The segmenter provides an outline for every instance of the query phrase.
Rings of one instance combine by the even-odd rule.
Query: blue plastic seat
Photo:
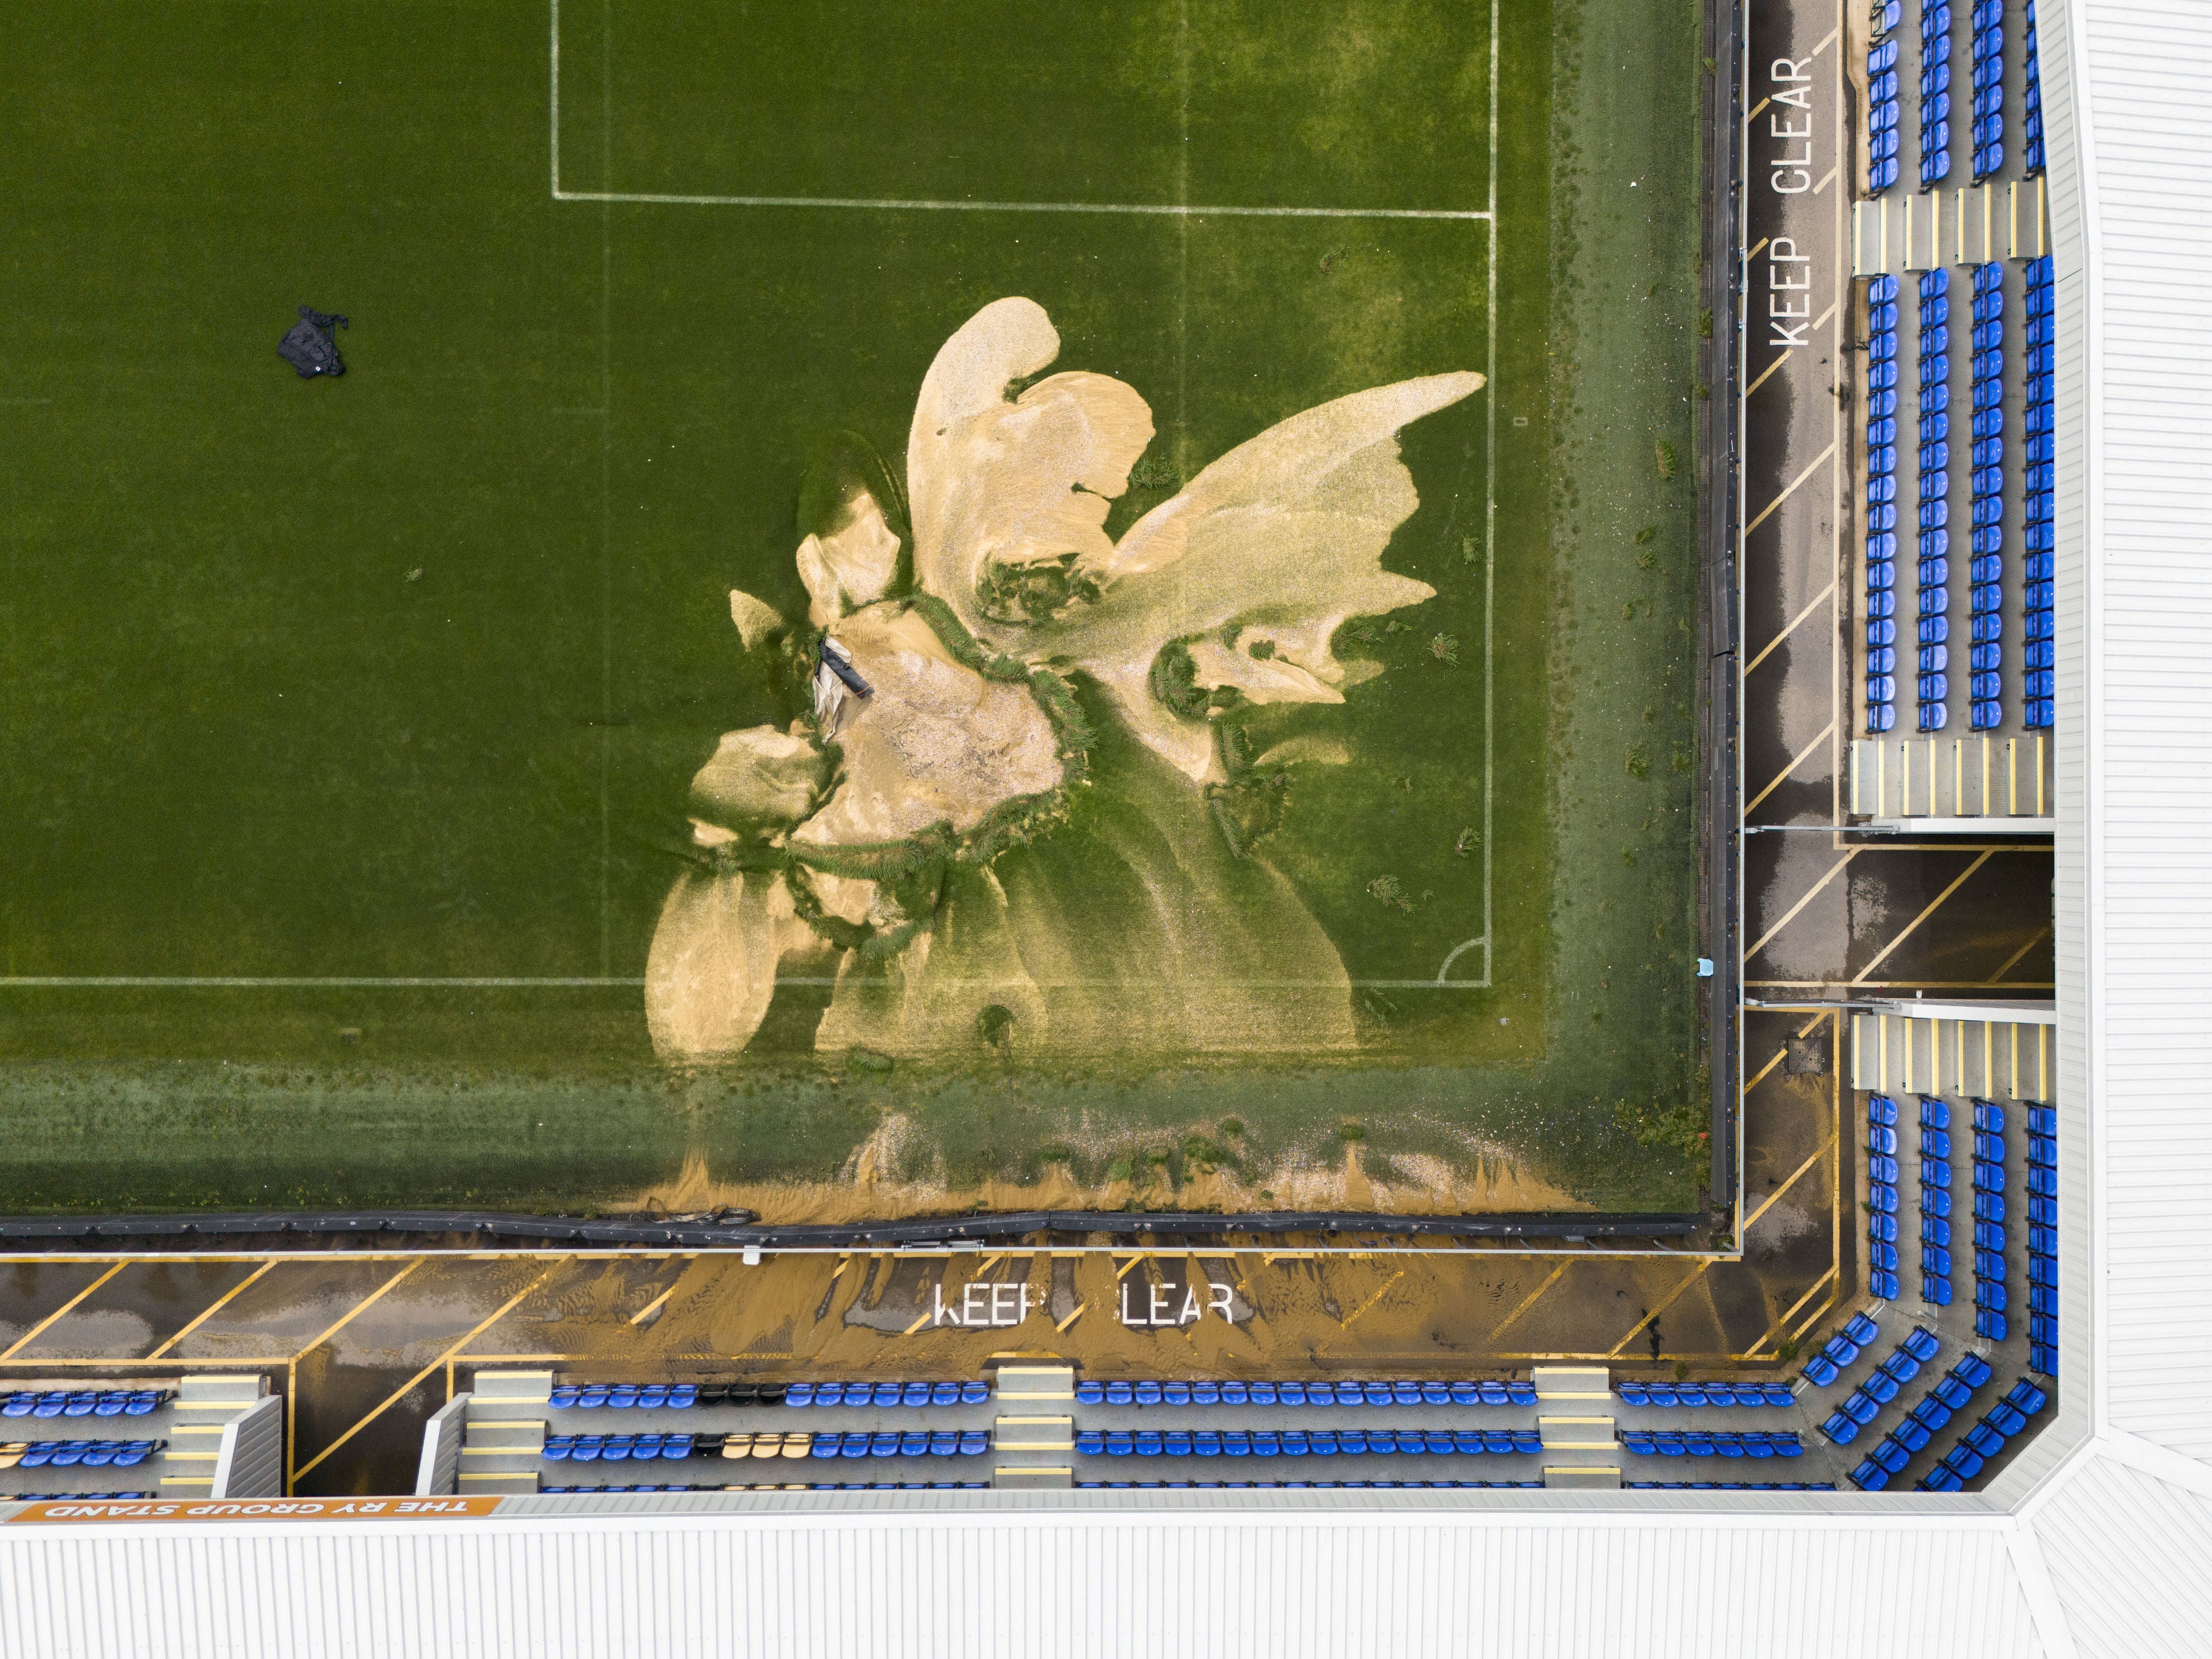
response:
[[[2027,1417],[2010,1405],[2002,1401],[1985,1415],[1984,1420],[2000,1436],[2008,1437],[2022,1433],[2027,1426]]]
[[[1921,1208],[1925,1214],[1939,1217],[1948,1217],[1951,1212],[1951,1199],[1948,1192],[1939,1188],[1923,1188],[1921,1196]]]
[[[1897,1380],[1882,1370],[1878,1369],[1869,1375],[1859,1390],[1877,1407],[1886,1404],[1895,1398],[1899,1387]],[[1870,1411],[1860,1419],[1863,1423],[1871,1420],[1875,1413]],[[1847,1401],[1846,1410],[1851,1409]]]
[[[1845,1415],[1862,1426],[1870,1423],[1878,1413],[1883,1402],[1862,1386],[1847,1397],[1840,1408]]]
[[[1134,1385],[1128,1381],[1111,1381],[1105,1384],[1105,1404],[1123,1406],[1134,1404]]]
[[[989,1449],[988,1431],[980,1429],[961,1431],[959,1437],[958,1451],[961,1455],[975,1455],[982,1454]]]
[[[1162,1455],[1164,1449],[1161,1431],[1140,1430],[1134,1433],[1133,1445],[1134,1454],[1140,1456],[1153,1457]]]
[[[1969,1353],[1962,1356],[1953,1368],[1953,1373],[1971,1389],[1978,1389],[1988,1382],[1992,1373],[1990,1365],[1980,1356]]]
[[[1767,1407],[1778,1408],[1787,1407],[1795,1404],[1795,1395],[1787,1385],[1779,1383],[1767,1383],[1760,1385]]]
[[[605,1403],[611,1409],[630,1409],[637,1407],[641,1389],[636,1384],[619,1383],[608,1388]]]
[[[2046,1393],[2025,1379],[2021,1379],[2004,1396],[2004,1402],[2028,1416],[2033,1416],[2039,1413],[2047,1402]]]
[[[1823,1355],[1816,1354],[1809,1358],[1802,1370],[1802,1374],[1808,1382],[1818,1387],[1825,1387],[1833,1383],[1839,1375],[1838,1368]]]
[[[1109,1456],[1129,1456],[1134,1452],[1134,1437],[1132,1431],[1125,1430],[1115,1430],[1106,1432],[1104,1443],[1105,1454]]]
[[[1848,1473],[1847,1479],[1863,1491],[1879,1491],[1885,1488],[1890,1477],[1887,1472],[1870,1457],[1863,1461]]]

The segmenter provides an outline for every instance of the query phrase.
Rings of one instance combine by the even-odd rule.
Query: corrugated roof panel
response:
[[[2088,689],[2096,775],[2088,794],[2098,871],[2081,895],[2099,908],[2086,966],[2098,983],[2090,1072],[2102,1158],[2104,1400],[2111,1421],[2180,1453],[2212,1457],[2212,1119],[2203,1109],[2212,1048],[2212,495],[2203,459],[2212,452],[2212,416],[2200,390],[2212,374],[2212,314],[2203,302],[2212,236],[2204,186],[2212,123],[2202,88],[2212,64],[2212,12],[2197,0],[2085,0],[2056,22],[2081,46],[2059,73],[2085,70],[2084,132],[2094,171],[2087,339],[2100,471],[2083,506],[2094,520],[2094,655]],[[2064,1286],[2061,1321],[2071,1326],[2088,1316],[2085,1285]],[[2061,908],[2073,895],[2062,848]],[[2069,1202],[2063,1214],[2069,1231],[2087,1223]]]
[[[296,1659],[337,1653],[483,1659],[600,1655],[940,1655],[1044,1645],[1060,1653],[1238,1650],[1345,1659],[1490,1651],[1551,1659],[1630,1651],[1650,1654],[2021,1659],[2042,1653],[1999,1526],[1977,1522],[1942,1526],[1573,1516],[1155,1514],[1087,1511],[957,1516],[867,1514],[631,1520],[623,1523],[438,1524],[420,1528],[270,1527],[257,1534],[149,1526],[127,1536],[24,1528],[0,1541],[0,1652],[55,1659],[85,1652],[169,1659]]]
[[[2201,1659],[2212,1644],[2212,1501],[2101,1455],[2085,1463],[2033,1516],[2033,1528],[2043,1547],[2046,1568],[2063,1603],[2077,1650],[2084,1656],[2112,1655],[2126,1659]]]

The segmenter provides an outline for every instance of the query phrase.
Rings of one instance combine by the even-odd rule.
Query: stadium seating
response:
[[[1865,463],[1868,476],[1869,529],[1865,544],[1869,616],[1865,684],[1867,728],[1871,734],[1888,731],[1894,726],[1894,599],[1896,538],[1894,532],[1896,449],[1895,395],[1898,279],[1886,273],[1869,281],[1870,380],[1881,370],[1890,386],[1870,392],[1867,418]]]
[[[2005,1113],[2002,1105],[1978,1097],[1972,1101],[1974,1176],[1977,1202],[1974,1231],[1976,1292],[1976,1335],[1990,1341],[2004,1341],[2009,1332],[2005,1263],[2008,1235],[2002,1206]]]
[[[1422,1429],[1343,1429],[1307,1430],[1136,1431],[1084,1429],[1077,1431],[1074,1450],[1082,1455],[1213,1458],[1402,1455],[1533,1455],[1542,1449],[1537,1430]]]
[[[1949,4],[1923,1],[1920,22],[1922,40],[1919,112],[1919,181],[1923,191],[1947,177],[1949,170],[1950,64],[1952,50],[1952,9]]]
[[[2009,1440],[2026,1430],[2027,1419],[2040,1412],[2047,1402],[2047,1394],[2022,1378],[1990,1412],[1967,1430],[1935,1468],[1917,1484],[1922,1491],[1954,1492],[1983,1471],[1989,1461],[1999,1455]],[[1981,1378],[1986,1382],[1989,1372],[1985,1363],[1981,1365]]]
[[[1939,270],[1924,272],[1917,278],[1917,427],[1916,671],[1917,728],[1923,733],[1943,730],[1948,721],[1948,627],[1949,556],[1948,506],[1950,444],[1948,393],[1951,323],[1948,271]]]
[[[1616,1391],[1624,1404],[1633,1407],[1668,1407],[1695,1406],[1749,1407],[1786,1407],[1794,1403],[1794,1396],[1789,1386],[1778,1383],[1721,1383],[1688,1384],[1622,1382]]]
[[[1796,1431],[1651,1431],[1631,1428],[1620,1431],[1620,1446],[1629,1453],[1644,1455],[1747,1457],[1754,1459],[1802,1457],[1803,1446]]]
[[[1079,1489],[1299,1490],[1449,1490],[1542,1489],[1541,1480],[1483,1480],[1210,1481],[1085,1481],[1074,1483]]]
[[[1867,56],[1869,150],[1868,185],[1869,194],[1879,193],[1896,182],[1899,174],[1899,161],[1900,101],[1899,44],[1895,39],[1879,39],[1870,48]]]
[[[56,1438],[0,1443],[0,1469],[9,1468],[135,1467],[167,1446],[165,1439]]]
[[[2023,128],[2024,167],[2030,175],[2041,173],[2045,167],[2045,151],[2040,99],[2035,1],[2027,0],[2025,7]]]
[[[139,1416],[149,1414],[173,1396],[173,1390],[100,1390],[11,1392],[0,1401],[0,1416],[47,1418]]]
[[[1948,1194],[1951,1182],[1948,1106],[1940,1099],[1924,1096],[1919,1101],[1922,1299],[1936,1307],[1950,1306],[1953,1299]]]
[[[1820,1426],[1820,1431],[1838,1446],[1850,1443],[1897,1395],[1899,1389],[1917,1376],[1923,1365],[1933,1359],[1940,1350],[1940,1339],[1923,1327],[1915,1327],[1875,1371]]]
[[[1972,10],[1971,58],[1972,67],[1972,177],[1978,184],[2002,166],[2003,0],[1978,0]]]
[[[2056,1251],[2057,1114],[2049,1108],[2032,1102],[2027,1107],[2030,1185],[2027,1242],[2030,1366],[2037,1373],[2049,1376],[2057,1373],[2057,1303],[2058,1269]]]
[[[2055,533],[2054,314],[2051,258],[2046,255],[2027,264],[2023,344],[2026,374],[2023,457],[2025,483],[2023,665],[2024,723],[2031,729],[2045,729],[2054,725],[2055,633],[2054,623]]]
[[[1794,1492],[1836,1490],[1832,1482],[1770,1482],[1705,1481],[1686,1482],[1622,1481],[1623,1490],[1715,1490],[1788,1491]]]
[[[1843,1370],[1856,1362],[1864,1346],[1880,1333],[1875,1321],[1865,1313],[1856,1313],[1847,1321],[1843,1329],[1831,1337],[1822,1348],[1808,1359],[1801,1374],[1812,1385],[1824,1388],[1836,1382]]]
[[[1897,1236],[1894,1218],[1898,1207],[1896,1193],[1897,1169],[1893,1155],[1899,1145],[1896,1131],[1897,1110],[1893,1099],[1875,1094],[1869,1098],[1869,1286],[1873,1294],[1882,1299],[1894,1299],[1899,1293],[1894,1246]],[[1869,727],[1875,729],[1872,678],[1869,674]],[[1814,1377],[1809,1365],[1805,1375]]]
[[[1972,407],[1969,532],[1967,544],[1970,610],[1969,728],[1985,732],[2002,725],[2002,664],[2003,551],[2002,460],[2005,445],[2002,347],[2005,325],[2002,264],[1994,262],[1975,266],[1971,281]]]
[[[1079,1405],[1358,1407],[1479,1406],[1534,1407],[1538,1401],[1534,1384],[1527,1381],[1485,1380],[1306,1382],[1200,1382],[1079,1381],[1075,1387]]]

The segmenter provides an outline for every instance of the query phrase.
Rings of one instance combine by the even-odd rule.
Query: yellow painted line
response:
[[[654,1313],[665,1305],[671,1297],[675,1287],[672,1285],[664,1291],[632,1317],[629,1322],[634,1326],[641,1325]]]
[[[1490,1333],[1486,1340],[1494,1342],[1503,1332],[1518,1321],[1552,1285],[1566,1272],[1571,1261],[1563,1261]]]
[[[1828,869],[1780,920],[1745,951],[1744,959],[1747,963],[1767,945],[1802,911],[1837,874],[1840,872],[1863,848],[1854,847],[1846,850],[1842,858]],[[1821,983],[1826,981],[1806,981],[1809,983]]]
[[[1752,520],[1745,527],[1741,535],[1747,538],[1781,506],[1785,500],[1835,453],[1836,445],[1832,441],[1812,463]]]
[[[1404,1276],[1404,1270],[1400,1270],[1375,1291],[1351,1313],[1340,1322],[1340,1328],[1348,1328],[1349,1325],[1372,1308],[1394,1285]]]
[[[562,1256],[413,1376],[296,1471],[295,1480],[305,1475],[453,1358],[458,1355],[469,1343],[505,1316],[573,1259]]]
[[[1805,1160],[1785,1181],[1774,1189],[1744,1223],[1744,1231],[1747,1234],[1752,1225],[1806,1173],[1822,1158],[1833,1151],[1837,1144],[1837,1136],[1832,1133],[1828,1140]]]
[[[1081,1316],[1087,1310],[1087,1303],[1079,1304],[1070,1315],[1055,1325],[1056,1333],[1064,1334]]]
[[[1989,860],[1993,854],[1984,852],[1942,891],[1848,983],[1856,985],[1866,982],[1881,962],[1915,931],[1954,893]]]
[[[832,1281],[841,1276],[849,1265],[851,1259],[850,1255],[840,1255],[830,1276]]]
[[[1768,107],[1771,101],[1771,96],[1765,98],[1747,114],[1745,120],[1747,126]],[[1762,238],[1762,246],[1765,239]]]
[[[54,1312],[34,1326],[22,1337],[0,1354],[0,1362],[9,1359],[80,1304],[129,1265],[128,1261],[119,1261]]]
[[[1793,353],[1786,349],[1775,357],[1772,362],[1747,386],[1742,395],[1747,399],[1753,393],[1778,370],[1789,361]]]
[[[1832,30],[1813,50],[1811,56],[1817,58],[1826,52],[1828,47],[1835,43],[1840,33],[1840,27]]]
[[[133,1366],[156,1365],[206,1366],[216,1363],[227,1367],[257,1366],[271,1367],[288,1364],[289,1356],[235,1357],[225,1355],[218,1362],[198,1357],[151,1358],[63,1358],[35,1357],[0,1361],[12,1366],[49,1368],[87,1368],[99,1370],[127,1370]]]
[[[2030,939],[1990,976],[1986,983],[1995,985],[2032,950],[2053,931],[2052,924],[2045,923]]]
[[[1710,1260],[1700,1261],[1680,1285],[1640,1320],[1604,1357],[1609,1359],[1615,1357],[1641,1331],[1656,1320],[1700,1278],[1711,1264]]]
[[[1779,1051],[1752,1078],[1744,1085],[1741,1093],[1747,1095],[1749,1091],[1761,1083],[1786,1056],[1787,1051],[1786,1048]]]
[[[1132,1257],[1117,1268],[1115,1275],[1117,1280],[1122,1279],[1145,1258],[1141,1255]]]
[[[1813,193],[1816,195],[1822,193],[1828,185],[1834,182],[1839,173],[1839,167],[1834,167],[1814,187]]]
[[[1757,1358],[1760,1352],[1782,1329],[1794,1316],[1838,1273],[1833,1267],[1815,1281],[1791,1306],[1775,1320],[1765,1333],[1744,1354],[1730,1357],[1740,1359]]]
[[[1771,652],[1835,592],[1837,583],[1832,580],[1812,600],[1752,659],[1744,671],[1747,677],[1761,664]]]
[[[1758,806],[1802,764],[1814,755],[1832,735],[1837,728],[1833,719],[1806,750],[1798,755],[1744,807],[1744,811],[1747,816]]]
[[[301,1349],[295,1358],[302,1357],[319,1347],[345,1326],[409,1276],[428,1258],[419,1257],[406,1265],[400,1272],[386,1281],[311,1342]]]
[[[159,1358],[242,1291],[277,1264],[272,1261],[264,1264],[218,1298],[200,1314],[146,1357],[149,1360]]]
[[[902,1334],[910,1336],[918,1333],[928,1323],[933,1316],[931,1312],[925,1310]]]
[[[1832,1289],[1831,1294],[1802,1321],[1793,1334],[1793,1338],[1802,1338],[1807,1330],[1820,1321],[1835,1304],[1836,1296]],[[1823,1283],[1838,1279],[1836,1272],[1832,1269],[1829,1274],[1824,1275]]]

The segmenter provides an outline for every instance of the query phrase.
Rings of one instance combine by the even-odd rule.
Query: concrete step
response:
[[[1617,1466],[1547,1466],[1542,1472],[1543,1483],[1547,1489],[1565,1489],[1618,1490],[1621,1486],[1621,1471]]]
[[[1606,1367],[1537,1366],[1531,1374],[1539,1401],[1565,1400],[1609,1400],[1611,1396],[1610,1372]]]
[[[545,1405],[550,1402],[554,1375],[550,1370],[538,1370],[480,1371],[475,1374],[471,1387],[473,1401],[483,1404],[499,1403]]]
[[[1001,1466],[994,1470],[993,1486],[1003,1490],[1070,1489],[1073,1485],[1073,1469],[1068,1467],[1039,1466]]]
[[[1074,1394],[1074,1369],[1069,1365],[1002,1365],[997,1372],[995,1397],[1001,1401],[1073,1401]]]
[[[254,1404],[266,1391],[266,1378],[258,1373],[247,1374],[200,1374],[185,1376],[179,1380],[178,1407],[183,1408],[228,1407],[240,1411]]]
[[[1607,1416],[1540,1416],[1538,1422],[1541,1446],[1545,1450],[1565,1449],[1614,1451],[1619,1443],[1613,1418]]]
[[[535,1455],[543,1451],[548,1425],[543,1420],[519,1419],[478,1419],[471,1418],[465,1425],[464,1453],[480,1450],[500,1449],[522,1450]]]
[[[464,1470],[459,1476],[459,1492],[463,1495],[534,1495],[538,1490],[538,1479],[534,1472],[477,1473]]]
[[[1047,1452],[1073,1452],[1074,1443],[1074,1422],[1070,1416],[1000,1416],[995,1421],[993,1443],[994,1449],[1001,1451]]]

